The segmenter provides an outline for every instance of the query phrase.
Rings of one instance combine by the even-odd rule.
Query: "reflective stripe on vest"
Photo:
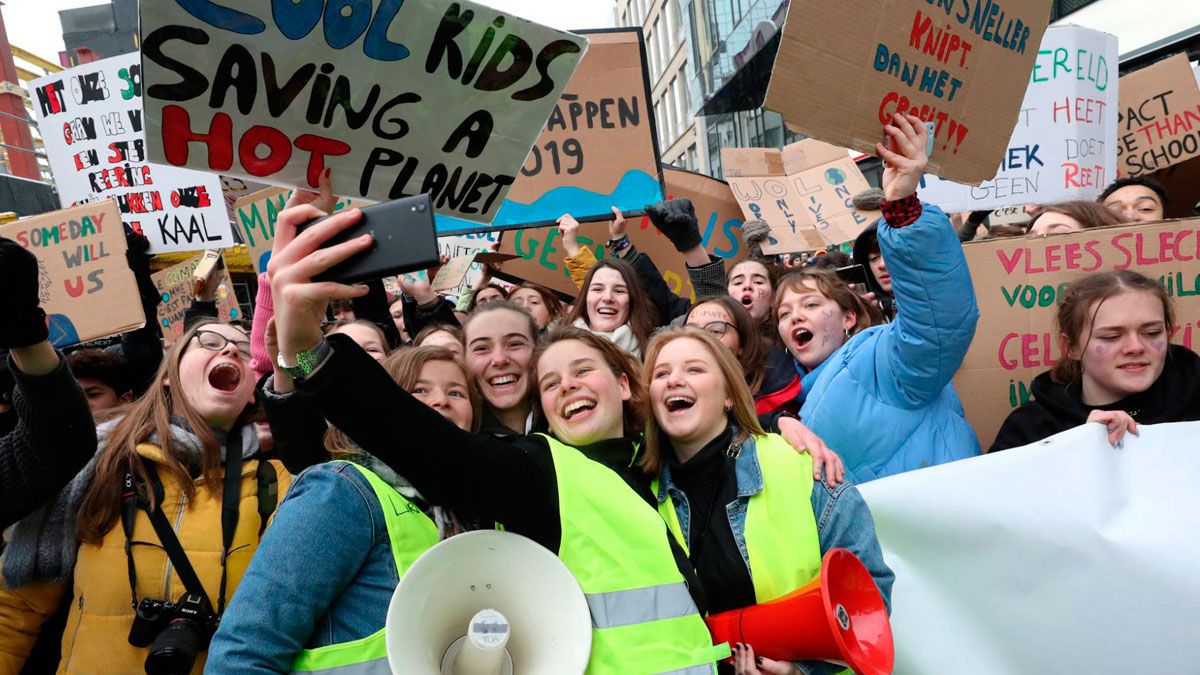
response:
[[[649,504],[629,488],[622,476],[546,435],[557,477],[561,530],[559,557],[577,579],[588,601],[593,617],[593,640],[587,675],[669,674],[713,675],[716,661],[730,656],[729,645],[712,646],[710,635],[687,590],[672,553],[664,523]]]
[[[360,465],[345,462],[363,475],[371,486],[381,506],[399,579],[421,554],[438,542],[438,530],[434,522],[375,473]],[[378,631],[362,639],[299,652],[293,666],[293,673],[320,673],[324,675],[391,675],[386,652],[385,631],[382,626]]]
[[[763,479],[763,489],[748,499],[744,536],[756,601],[761,603],[776,599],[799,588],[820,573],[821,554],[815,516],[811,507],[811,492],[813,488],[812,459],[808,453],[798,453],[781,436],[770,434],[752,439]],[[660,512],[679,543],[687,550],[687,546],[673,501],[669,497],[658,505]],[[656,494],[658,483],[656,479],[654,486]]]

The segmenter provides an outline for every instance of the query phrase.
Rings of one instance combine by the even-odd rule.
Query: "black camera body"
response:
[[[194,665],[197,654],[206,649],[219,624],[220,620],[205,597],[187,592],[178,602],[173,603],[143,598],[136,608],[134,621],[129,634],[129,644],[138,647],[151,647],[145,663],[146,672],[150,675],[172,675],[190,673]]]

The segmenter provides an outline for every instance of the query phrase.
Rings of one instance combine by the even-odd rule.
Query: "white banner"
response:
[[[142,112],[142,79],[139,53],[132,53],[81,65],[31,81],[29,85],[34,110],[62,206],[115,197],[120,209],[122,221],[147,236],[153,253],[222,248],[235,245],[218,175],[147,162]]]
[[[1052,26],[1046,31],[1033,68],[1018,121],[996,177],[975,187],[947,181],[930,174],[924,177],[920,192],[922,199],[950,211],[986,210],[1032,203],[1047,204],[1065,200],[1094,199],[1117,175],[1118,64],[1117,38],[1110,34],[1075,26]],[[933,156],[952,149],[935,145]]]
[[[1090,423],[1029,446],[893,476],[859,487],[873,514],[886,561],[896,573],[892,618],[898,675],[1024,675],[1029,673],[1164,674],[1196,673],[1200,658],[1200,456],[1197,450],[1200,422],[1142,426],[1140,437],[1127,437],[1121,450],[1108,445],[1102,426]]]
[[[586,39],[468,1],[416,0],[377,0],[297,2],[255,0],[227,3],[158,0],[141,4],[141,41],[146,84],[146,122],[151,156],[159,161],[280,185],[315,189],[329,167],[333,193],[348,198],[380,201],[429,192],[437,213],[480,223],[491,222],[586,48]]]

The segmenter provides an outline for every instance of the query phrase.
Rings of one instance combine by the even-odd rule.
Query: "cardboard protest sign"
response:
[[[191,305],[194,297],[192,281],[193,271],[205,255],[201,254],[192,259],[153,274],[152,279],[155,285],[162,294],[162,301],[159,305],[157,320],[166,343],[170,344],[184,333],[184,314]],[[222,321],[229,321],[243,318],[228,269],[222,264],[213,274],[218,285],[216,299],[218,318]]]
[[[920,193],[922,199],[951,211],[981,210],[1032,203],[1045,204],[1068,200],[1093,200],[1114,177],[1117,164],[1118,51],[1116,36],[1077,26],[1053,26],[1046,31],[1034,64],[1017,123],[995,176],[974,187],[930,176],[923,178]]]
[[[292,190],[283,188],[269,188],[248,195],[235,202],[233,209],[234,221],[243,242],[250,251],[251,264],[257,273],[265,272],[274,240],[276,220],[292,194]],[[367,206],[367,201],[342,199],[335,202],[333,209],[335,213],[341,209]]]
[[[852,207],[852,197],[870,187],[860,170],[845,150],[811,139],[805,139],[779,150],[771,148],[722,148],[722,163],[725,174],[747,220],[762,219],[771,226],[770,238],[762,246],[764,253],[784,253],[821,249],[853,240],[874,217]]]
[[[30,81],[36,117],[61,202],[64,206],[115,197],[124,223],[148,237],[153,254],[232,246],[234,242],[217,175],[150,163],[143,130],[141,65],[138,53],[132,53],[81,65]]]
[[[1102,228],[1042,238],[1000,238],[963,245],[981,313],[975,338],[954,383],[984,451],[990,446],[1002,422],[1012,410],[1031,399],[1031,380],[1051,367],[1062,356],[1052,322],[1065,285],[1093,272],[1128,268],[1160,281],[1176,301],[1176,329],[1171,341],[1200,352],[1200,244],[1200,218],[1111,228]]]
[[[661,200],[664,190],[659,178],[659,155],[642,32],[637,28],[580,31],[589,39],[589,48],[548,119],[491,226],[494,231],[548,225],[567,212],[583,222],[589,217],[609,215],[611,205],[627,212]],[[437,225],[439,233],[478,228],[478,224],[439,216]]]
[[[140,5],[149,152],[157,161],[282,185],[317,188],[321,174],[331,167],[331,185],[335,194],[380,201],[430,192],[436,212],[480,223],[490,223],[585,49],[586,38],[551,29],[472,2],[368,0],[334,3],[256,1],[237,3],[237,9],[212,3],[147,2]]]
[[[790,7],[763,107],[780,112],[793,130],[830,143],[871,154],[882,137],[882,126],[895,113],[912,114],[937,125],[929,172],[947,179],[975,185],[992,177],[1019,114],[1021,96],[1050,15],[1050,0],[997,0],[975,1],[887,0],[871,4],[870,18],[839,0],[812,0]],[[1074,55],[1068,56],[1075,69]]]
[[[1179,54],[1120,78],[1119,155],[1119,173],[1120,177],[1135,176],[1165,168],[1200,155],[1200,90],[1186,54]]]
[[[39,303],[47,315],[51,343],[59,348],[121,333],[141,327],[145,324],[136,280],[125,259],[126,241],[116,201],[106,199],[23,219],[0,226],[0,237],[11,239],[34,253],[39,263]]]
[[[710,254],[726,259],[727,266],[747,256],[741,240],[742,212],[729,187],[725,182],[703,175],[664,166],[663,175],[669,198],[685,197],[691,199],[696,213],[703,245]],[[564,295],[574,297],[580,292],[567,273],[558,227],[544,227],[507,233],[501,238],[501,253],[514,253],[520,257],[500,265],[500,276],[533,282],[547,287]],[[636,247],[652,259],[672,291],[680,296],[695,299],[695,292],[688,277],[683,258],[645,217],[639,221],[630,221],[626,231]],[[604,245],[608,238],[608,222],[581,223],[578,239],[581,245],[591,248],[598,260],[609,256]]]

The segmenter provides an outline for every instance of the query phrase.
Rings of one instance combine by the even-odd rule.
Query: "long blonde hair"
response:
[[[651,379],[657,358],[664,347],[672,341],[683,338],[695,339],[703,344],[713,357],[725,381],[725,394],[733,404],[728,416],[736,426],[738,434],[733,441],[739,445],[752,436],[760,436],[765,434],[757,418],[754,400],[738,360],[726,346],[706,331],[689,327],[672,327],[656,333],[649,342],[642,372],[642,380],[646,387]],[[653,414],[652,403],[648,395],[644,403],[645,429],[644,447],[637,465],[647,473],[657,474],[667,462],[664,454],[671,446]]]
[[[171,415],[183,416],[201,445],[201,470],[206,482],[206,487],[215,499],[221,500],[223,472],[221,468],[222,447],[208,423],[183,395],[175,395],[168,382],[180,384],[180,363],[183,355],[189,348],[204,349],[191,344],[198,330],[220,323],[214,320],[201,320],[186,331],[167,353],[146,393],[124,409],[124,415],[106,438],[105,448],[98,458],[94,475],[78,511],[77,534],[82,543],[99,543],[119,518],[125,473],[132,473],[147,484],[150,478],[145,464],[136,447],[154,437],[162,455],[161,467],[179,483],[189,504],[195,499],[195,484],[182,458],[171,430]],[[241,427],[260,418],[258,406],[249,403],[233,425],[231,433],[237,433]],[[153,509],[155,498],[151,491],[149,497]]]

